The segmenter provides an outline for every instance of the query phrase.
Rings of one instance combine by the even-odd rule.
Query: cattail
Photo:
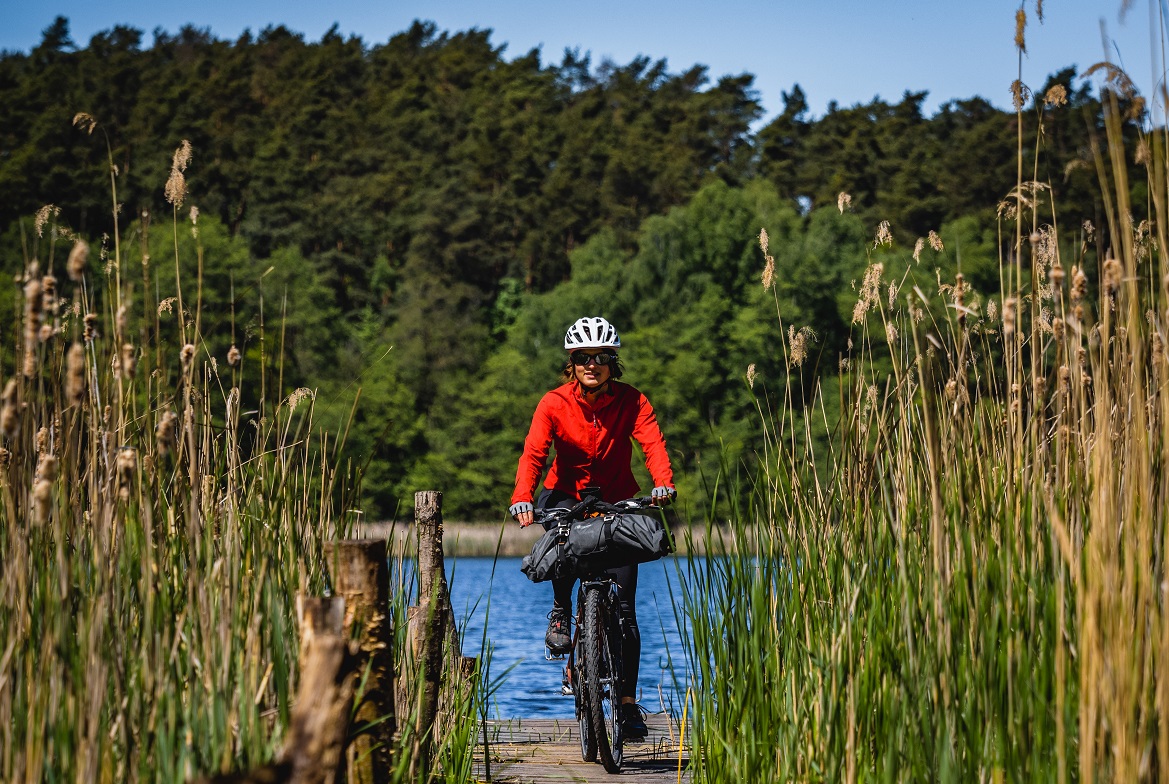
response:
[[[185,344],[181,350],[180,354],[182,365],[184,372],[188,371],[194,358],[196,351],[194,344]]]
[[[1026,53],[1025,33],[1026,21],[1026,11],[1021,7],[1016,11],[1015,24],[1015,30],[1014,43],[1019,52]]]
[[[56,295],[57,293],[57,280],[55,276],[51,275],[46,275],[41,279],[43,303],[43,310],[51,315],[56,311],[57,303]]]
[[[84,333],[83,338],[86,343],[92,342],[96,336],[96,326],[98,318],[96,314],[92,313],[87,313],[84,318]]]
[[[42,455],[48,452],[49,430],[47,427],[42,427],[38,429],[35,438],[35,442],[37,453]]]
[[[1081,371],[1081,385],[1084,387],[1090,387],[1092,384],[1092,379],[1087,372]]]
[[[1050,87],[1044,97],[1044,102],[1047,107],[1055,108],[1068,104],[1067,95],[1067,90],[1063,85],[1057,84]]]
[[[230,366],[234,367],[239,364],[241,357],[241,353],[235,345],[232,345],[227,354],[227,361]]]
[[[25,304],[24,308],[25,316],[25,349],[23,371],[25,377],[32,378],[35,374],[37,369],[35,348],[39,340],[40,329],[43,304],[43,287],[41,281],[36,278],[29,279],[24,287]]]
[[[1069,367],[1066,365],[1061,365],[1058,371],[1058,391],[1062,394],[1066,395],[1069,392],[1071,372]]]
[[[84,240],[78,239],[75,243],[69,255],[67,263],[67,272],[71,280],[76,281],[82,280],[88,260],[89,252],[89,246]]]
[[[1017,382],[1011,385],[1011,396],[1010,407],[1012,412],[1018,414],[1021,410],[1021,401],[1020,397],[1021,387]]]
[[[301,401],[306,398],[315,399],[315,394],[313,390],[303,387],[297,389],[289,395],[288,402],[290,411],[294,411]],[[236,400],[238,403],[238,388],[234,388]]]
[[[1025,104],[1031,93],[1028,87],[1018,79],[1011,83],[1010,90],[1012,97],[1012,104],[1016,112],[1021,111]],[[1014,215],[1009,215],[1009,219],[1013,219]],[[1008,211],[1013,213],[1013,210]]]
[[[1152,360],[1154,368],[1159,368],[1162,362],[1164,355],[1163,339],[1158,331],[1154,330],[1151,337],[1152,343]]]
[[[159,456],[166,456],[174,445],[178,420],[178,416],[172,411],[166,411],[160,418],[156,430],[156,449]]]
[[[59,463],[57,457],[51,454],[42,454],[38,462],[38,466],[36,470],[36,477],[46,479],[51,482],[57,480]]]
[[[5,448],[0,448],[0,470],[7,470],[11,462],[11,454],[9,450]]]
[[[51,217],[58,215],[60,211],[55,205],[50,204],[43,206],[36,211],[34,218],[34,228],[38,237],[43,236],[43,231],[44,227]]]
[[[1121,281],[1121,264],[1114,258],[1110,258],[1105,261],[1104,268],[1104,285],[1109,294],[1115,294],[1119,288]]]
[[[946,398],[952,400],[956,399],[957,393],[957,383],[955,379],[949,379],[945,386],[945,394]]]
[[[1061,264],[1056,260],[1051,269],[1050,276],[1052,285],[1057,289],[1061,288],[1065,278],[1065,274]]]
[[[893,239],[891,233],[889,222],[886,220],[879,223],[876,234],[874,244],[874,248],[881,246],[890,246]]]
[[[1016,323],[1016,301],[1014,297],[1005,299],[1003,313],[1003,335],[1005,340],[1009,341],[1014,338]]]
[[[115,322],[118,336],[125,336],[128,326],[128,314],[126,305],[121,305],[118,309]]]
[[[1085,317],[1085,313],[1084,309],[1082,305],[1076,305],[1073,312],[1075,318],[1077,322],[1082,323]]]
[[[85,350],[83,344],[75,341],[68,352],[66,360],[66,395],[70,404],[81,404],[85,399],[87,384],[87,375],[85,359]]]
[[[769,244],[769,237],[764,227],[760,232],[759,239],[760,247],[764,255],[767,255]]]
[[[38,333],[38,338],[39,342],[43,343],[47,342],[51,339],[54,332],[52,325],[48,324],[42,324]]]
[[[1036,375],[1033,380],[1033,391],[1036,401],[1038,401],[1042,399],[1046,390],[1046,378],[1040,375]]]
[[[43,525],[48,523],[50,514],[52,483],[43,479],[38,479],[33,482],[32,493],[34,504],[34,518],[36,523]]]
[[[43,285],[40,280],[35,278],[28,281],[24,286],[26,323],[26,328],[31,334],[35,334],[43,308]]]
[[[846,208],[851,207],[851,195],[843,191],[838,194],[837,204],[838,202],[838,210],[842,215]]]
[[[931,230],[928,234],[928,240],[931,247],[935,252],[940,252],[944,250],[944,245],[940,237],[936,231]]]
[[[1052,327],[1053,337],[1057,343],[1062,343],[1064,339],[1066,327],[1064,320],[1061,318],[1057,317],[1053,320]]]
[[[136,351],[133,345],[129,343],[125,343],[122,347],[121,352],[121,371],[123,376],[127,378],[133,378],[136,370],[137,356]]]
[[[1077,303],[1084,299],[1087,293],[1087,278],[1082,269],[1078,266],[1074,265],[1072,269],[1072,283],[1070,295],[1073,303]]]
[[[886,325],[886,335],[888,343],[892,343],[896,342],[899,336],[899,332],[897,326],[890,320]]]
[[[192,155],[191,143],[187,140],[183,140],[180,146],[174,153],[170,175],[165,186],[164,193],[168,202],[172,203],[176,208],[181,207],[187,192],[184,173],[189,163]]]
[[[807,356],[807,341],[805,332],[806,328],[801,329],[797,334],[793,326],[789,325],[788,330],[788,339],[790,350],[788,368],[801,366]]]
[[[5,387],[0,408],[0,432],[7,438],[14,438],[19,428],[19,410],[17,404],[17,385],[15,379],[10,379]]]
[[[920,255],[924,248],[925,242],[924,238],[920,237],[916,240],[912,256],[915,262],[916,263],[920,263]]]
[[[1078,366],[1082,368],[1087,366],[1087,350],[1082,346],[1077,349],[1077,362]]]
[[[763,287],[765,291],[770,290],[774,283],[775,269],[775,265],[773,257],[769,255],[766,258],[766,263],[761,278]]]
[[[868,310],[878,304],[880,298],[881,278],[883,271],[883,264],[877,263],[867,267],[862,284],[859,299],[853,310],[853,323],[857,323],[863,320]]]
[[[43,454],[39,461],[32,489],[35,521],[41,525],[48,524],[51,512],[51,506],[52,486],[57,477],[57,458],[50,454]]]
[[[119,498],[124,502],[129,502],[135,473],[137,468],[136,449],[125,447],[119,451],[115,463]]]
[[[958,316],[958,322],[960,327],[964,327],[966,320],[966,309],[964,306],[964,294],[967,289],[962,273],[956,273],[955,282],[953,289],[953,300]]]

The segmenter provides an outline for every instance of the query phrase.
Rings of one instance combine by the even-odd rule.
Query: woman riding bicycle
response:
[[[533,495],[546,463],[550,445],[555,444],[555,457],[535,506],[539,509],[572,507],[579,501],[582,489],[598,486],[602,501],[614,502],[637,495],[639,488],[631,470],[632,440],[636,440],[645,454],[646,465],[655,485],[651,495],[656,504],[666,505],[675,497],[670,463],[654,411],[647,398],[632,386],[618,382],[623,370],[616,351],[622,344],[614,327],[603,317],[586,317],[578,320],[568,329],[563,345],[569,356],[563,371],[565,383],[545,394],[537,406],[518,466],[510,513],[524,528],[534,522]],[[640,639],[635,610],[637,565],[612,569],[622,610],[627,618],[621,691],[621,723],[626,738],[645,737],[648,731],[635,701],[640,654]],[[574,578],[552,580],[554,597],[545,643],[551,654],[566,654],[571,648],[570,624]]]

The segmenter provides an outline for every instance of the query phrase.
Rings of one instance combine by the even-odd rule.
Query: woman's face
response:
[[[576,349],[571,353],[570,359],[573,363],[574,372],[576,380],[586,388],[596,388],[607,382],[611,376],[611,364],[598,364],[592,358],[602,354],[611,354],[611,350],[595,348]],[[588,361],[583,364],[579,361],[587,355]]]

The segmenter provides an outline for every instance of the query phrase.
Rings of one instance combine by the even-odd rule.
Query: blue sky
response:
[[[445,30],[493,29],[492,41],[512,57],[540,48],[544,62],[559,62],[566,47],[592,53],[594,65],[606,57],[623,64],[640,54],[667,59],[673,73],[697,64],[708,65],[712,80],[724,74],[753,73],[767,114],[781,110],[781,93],[799,82],[815,115],[821,115],[831,99],[848,106],[878,97],[895,102],[905,90],[928,91],[927,111],[947,100],[981,95],[1002,108],[1010,104],[1009,88],[1019,65],[1013,45],[1016,0],[902,0],[882,3],[871,0],[672,0],[593,0],[589,2],[483,0],[335,0],[323,3],[210,0],[189,4],[139,0],[51,0],[41,3],[0,0],[0,49],[26,51],[40,41],[42,31],[58,14],[69,18],[73,40],[82,46],[95,33],[123,23],[150,32],[158,28],[173,33],[186,23],[211,30],[216,37],[233,39],[247,29],[258,31],[270,24],[282,24],[316,41],[336,22],[343,35],[358,35],[368,44],[382,43],[417,19],[432,20]],[[1073,63],[1082,70],[1103,57],[1101,21],[1114,43],[1111,54],[1126,66],[1143,93],[1151,96],[1150,1],[1135,0],[1123,23],[1119,20],[1120,0],[1046,0],[1043,25],[1036,20],[1035,0],[1026,0],[1029,22],[1022,80],[1038,89],[1049,73]]]

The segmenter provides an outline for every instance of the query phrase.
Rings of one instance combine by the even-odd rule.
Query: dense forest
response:
[[[141,322],[151,323],[170,279],[199,280],[207,356],[222,362],[235,344],[270,384],[317,389],[317,417],[342,431],[357,403],[344,449],[363,473],[367,516],[390,517],[423,488],[443,489],[451,516],[499,520],[510,494],[516,460],[534,403],[559,377],[563,329],[580,315],[603,314],[622,330],[627,380],[646,391],[658,411],[685,499],[751,480],[770,399],[786,384],[809,390],[817,377],[830,386],[850,349],[857,292],[869,263],[882,260],[887,279],[934,294],[960,270],[974,291],[966,301],[976,309],[997,286],[1015,236],[1000,207],[1020,180],[1037,182],[1026,198],[1059,203],[1061,226],[1084,226],[1082,247],[1070,251],[1092,278],[1107,238],[1092,149],[1102,126],[1101,101],[1118,94],[1134,140],[1143,107],[1113,76],[1100,93],[1072,67],[1018,92],[1019,112],[1002,111],[981,97],[949,101],[926,117],[920,91],[811,116],[798,83],[783,95],[783,110],[766,122],[749,73],[713,79],[700,64],[678,72],[648,57],[617,65],[567,51],[559,63],[544,62],[538,50],[508,59],[486,30],[446,33],[423,21],[379,45],[329,32],[316,43],[279,26],[227,42],[192,27],[144,43],[142,31],[118,26],[78,46],[60,18],[31,52],[0,54],[0,264],[15,280],[33,256],[44,269],[62,269],[70,246],[35,218],[46,204],[52,224],[89,239],[108,270],[115,235],[123,267],[157,264],[157,290],[131,292]],[[187,139],[192,150],[181,211],[163,196],[174,152]],[[765,290],[759,230],[767,229],[775,285]],[[0,312],[11,325],[20,283],[0,293]],[[262,365],[280,342],[285,361]],[[886,220],[889,238],[874,241]]]

